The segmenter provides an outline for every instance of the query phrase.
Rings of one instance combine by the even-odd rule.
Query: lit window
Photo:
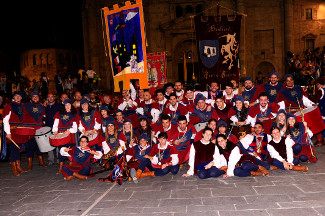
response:
[[[136,45],[134,43],[133,45],[133,49],[136,49]]]
[[[306,20],[312,20],[312,9],[310,8],[306,9],[305,10]]]

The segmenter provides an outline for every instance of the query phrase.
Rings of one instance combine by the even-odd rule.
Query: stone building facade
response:
[[[77,67],[81,65],[83,61],[82,59],[82,55],[78,52],[71,50],[59,49],[51,48],[49,49],[35,49],[26,51],[21,54],[20,59],[20,65],[21,75],[25,76],[31,80],[36,79],[34,80],[39,81],[41,73],[45,72],[50,81],[49,87],[50,91],[54,91],[55,87],[54,78],[58,71],[62,71],[66,66],[68,71],[75,73],[77,73],[78,68]]]
[[[240,46],[241,76],[248,76],[256,77],[259,70],[266,74],[275,69],[283,76],[286,70],[285,65],[285,58],[288,51],[302,55],[307,48],[325,47],[325,2],[321,0],[221,0],[220,15],[235,15],[234,10],[247,15],[242,20]],[[143,0],[147,42],[147,52],[154,52],[167,51],[167,80],[173,82],[180,79],[184,52],[192,54],[192,58],[187,60],[190,67],[194,64],[194,70],[198,59],[196,45],[194,25],[191,16],[200,13],[204,15],[217,15],[216,1],[206,0]],[[103,31],[104,27],[101,8],[107,7],[112,8],[113,4],[120,1],[109,2],[105,0],[84,0],[82,15],[83,19],[85,67],[90,66],[100,73],[102,78],[101,86],[107,89],[113,89],[112,74],[108,57],[107,45]]]

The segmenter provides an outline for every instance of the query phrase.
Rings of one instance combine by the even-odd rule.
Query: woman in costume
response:
[[[77,114],[77,110],[72,106],[72,102],[70,99],[66,99],[63,103],[64,106],[60,109],[58,113],[55,114],[54,118],[54,122],[52,130],[55,136],[57,136],[59,132],[69,136],[70,136],[70,142],[64,145],[59,146],[58,149],[60,151],[62,147],[69,148],[75,146],[75,134],[78,130],[77,125],[79,121],[80,120],[78,115]],[[57,173],[57,174],[61,174],[64,161],[65,158],[60,154],[58,154],[59,164],[59,169]]]

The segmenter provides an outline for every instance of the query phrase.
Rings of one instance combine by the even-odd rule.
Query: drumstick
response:
[[[14,145],[16,145],[17,148],[20,149],[19,145],[14,142],[11,138],[8,139],[12,141]]]

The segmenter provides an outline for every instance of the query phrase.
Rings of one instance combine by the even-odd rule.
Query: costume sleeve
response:
[[[253,140],[254,138],[251,134],[247,134],[245,137],[240,140],[240,142],[246,150],[249,150],[251,152],[253,151],[251,151],[248,149]]]
[[[85,129],[82,124],[81,119],[79,122],[79,127],[78,128],[81,133],[83,133],[83,132]]]
[[[68,148],[64,147],[63,147],[60,149],[60,153],[62,156],[71,157],[71,155],[67,152],[64,150]]]
[[[242,155],[241,156],[240,151],[238,147],[238,146],[234,148],[231,152],[229,157],[227,173],[228,176],[234,176],[234,170],[236,165],[240,159]]]
[[[94,155],[94,157],[93,155],[94,159],[99,159],[97,160],[101,159],[101,158],[103,154],[101,151],[95,151],[100,154],[98,155],[100,156]]]
[[[193,144],[192,144],[190,149],[189,160],[189,168],[187,172],[187,174],[192,175],[194,175],[194,167],[195,153],[195,149]]]
[[[110,148],[105,140],[104,142],[103,140],[102,145],[104,154],[107,154],[110,150]]]
[[[11,134],[9,120],[11,115],[11,111],[9,111],[5,116],[3,119],[4,130],[6,133],[7,134]]]
[[[217,146],[216,144],[214,153],[213,158],[214,166],[218,168],[222,167],[223,166],[227,166],[227,163],[223,163],[225,162],[223,161],[220,154],[219,149]]]
[[[274,148],[273,146],[268,144],[267,147],[267,149],[270,154],[271,158],[273,158],[279,160],[281,162],[284,160],[280,155]]]
[[[59,120],[60,119],[56,118],[55,117],[52,129],[53,132],[57,132],[58,130]]]
[[[73,122],[73,124],[71,128],[69,129],[70,133],[76,133],[78,129],[77,124],[76,122]],[[56,118],[55,120],[57,120]],[[54,126],[53,127],[54,129]]]
[[[293,148],[292,148],[295,143],[291,138],[287,137],[285,140],[286,148],[287,158],[287,162],[292,164],[293,162],[294,157],[293,152]]]

